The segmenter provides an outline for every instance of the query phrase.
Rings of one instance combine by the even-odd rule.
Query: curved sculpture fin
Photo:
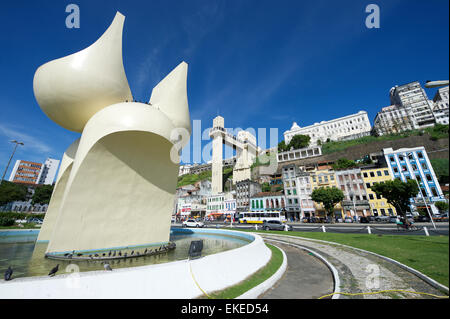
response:
[[[60,125],[72,131],[81,132],[90,117],[103,108],[116,103],[132,100],[132,96],[123,65],[122,56],[122,34],[125,16],[118,12],[110,26],[98,40],[86,49],[65,57],[51,61],[39,67],[34,76],[33,86],[36,99],[41,108],[48,117]]]
[[[154,87],[151,94],[150,103],[158,108],[171,119],[176,128],[186,128],[191,134],[190,116],[187,95],[187,76],[188,66],[186,62],[182,62]]]

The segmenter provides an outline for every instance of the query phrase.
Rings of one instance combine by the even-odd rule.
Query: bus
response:
[[[239,219],[239,223],[244,224],[261,224],[266,221],[273,220],[279,221],[285,223],[286,221],[284,214],[279,211],[244,211],[246,212],[241,212],[238,217]]]

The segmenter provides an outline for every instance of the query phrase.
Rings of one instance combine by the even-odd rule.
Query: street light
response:
[[[443,86],[448,86],[449,84],[449,80],[444,80],[442,81],[426,81],[425,87],[428,88],[433,88]]]
[[[11,161],[14,155],[18,145],[24,145],[24,143],[16,141],[17,140],[12,140],[11,143],[15,143],[16,144],[12,153],[10,157],[4,172],[2,177],[0,181],[0,185],[1,185],[8,169]]]
[[[423,201],[426,207],[428,214],[433,225],[434,229],[436,229],[436,227],[431,214],[428,207],[425,197],[423,195],[422,190],[417,180],[413,170],[411,170],[410,176],[415,180],[419,189],[419,192]],[[411,155],[412,157],[412,153],[411,152],[409,153],[404,154],[406,159],[407,159],[409,166],[407,166],[411,169],[411,164],[409,156]]]

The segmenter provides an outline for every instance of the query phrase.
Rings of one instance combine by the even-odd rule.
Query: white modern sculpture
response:
[[[179,140],[179,132],[184,131],[184,137],[189,137],[191,130],[186,84],[187,78],[187,64],[183,61],[153,89],[149,104],[134,102],[125,73],[122,60],[122,35],[124,15],[117,13],[110,27],[93,45],[79,52],[47,63],[37,69],[33,82],[35,96],[42,110],[54,121],[65,128],[82,133],[81,138],[70,146],[64,155],[52,198],[38,241],[49,241],[46,256],[60,256],[71,251],[86,252],[107,249],[117,249],[129,247],[166,245],[169,241],[172,206],[176,188],[179,162],[178,154],[174,149],[174,143],[178,141],[178,149],[184,145]]]

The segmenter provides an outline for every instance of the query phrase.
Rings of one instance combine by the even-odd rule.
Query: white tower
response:
[[[212,169],[212,194],[220,194],[223,190],[223,178],[222,174],[223,164],[223,144],[224,140],[223,135],[225,131],[224,124],[224,118],[218,115],[213,121],[213,127],[210,133],[213,139]]]
[[[224,118],[218,115],[213,121],[213,127],[210,131],[210,136],[213,140],[212,169],[212,194],[217,194],[223,192],[223,178],[222,174],[223,162],[223,144],[224,144],[236,150],[236,164],[233,170],[233,184],[242,180],[251,179],[251,167],[258,153],[258,149],[256,141],[256,137],[247,131],[242,131],[238,132],[237,137],[227,132],[224,127]]]

